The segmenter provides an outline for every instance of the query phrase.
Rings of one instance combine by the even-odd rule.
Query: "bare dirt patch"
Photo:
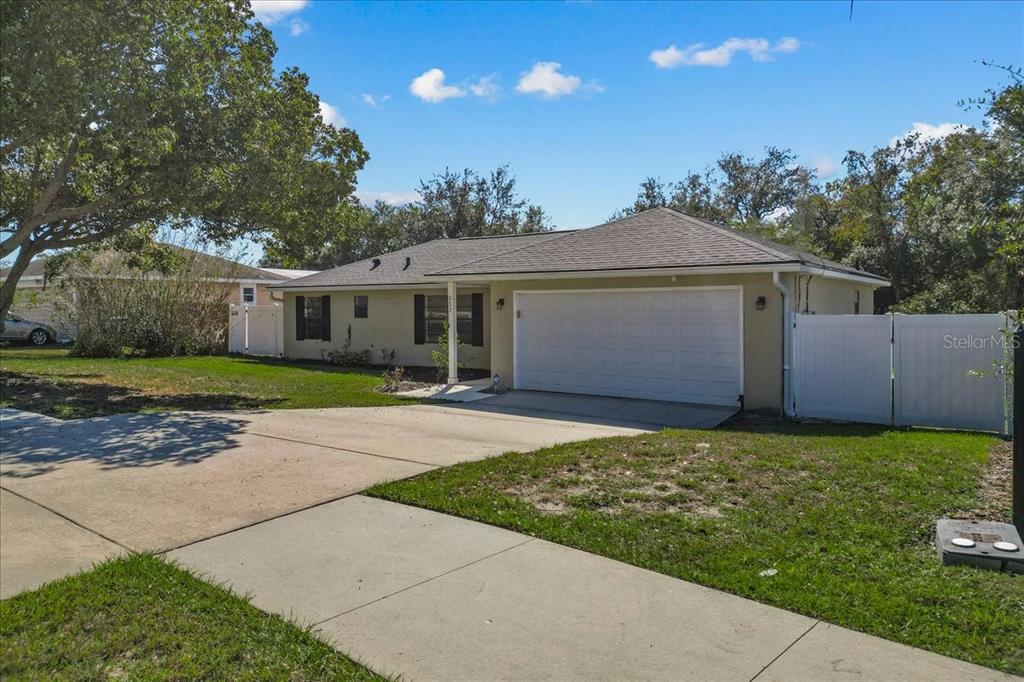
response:
[[[511,482],[504,481],[500,491],[525,501],[544,514],[560,514],[583,509],[614,515],[627,512],[645,514],[681,513],[707,519],[721,518],[730,510],[747,506],[753,493],[761,494],[785,487],[803,472],[752,465],[756,455],[748,451],[741,452],[726,442],[694,441],[681,449],[677,441],[669,449],[661,437],[653,437],[651,441],[634,442],[615,452],[588,455],[539,475]]]
[[[1000,440],[990,451],[990,456],[979,481],[978,489],[979,505],[974,509],[965,512],[964,517],[1010,523],[1011,519],[1012,471],[1012,441]]]

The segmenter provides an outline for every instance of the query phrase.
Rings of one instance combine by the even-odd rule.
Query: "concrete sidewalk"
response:
[[[316,627],[340,649],[376,670],[412,680],[756,680],[1008,680],[1008,675],[859,633],[598,556],[460,518],[357,495],[175,550],[166,556],[253,597],[255,605]]]
[[[102,558],[126,551],[164,551],[352,494],[381,482],[408,477],[456,462],[591,438],[635,434],[655,427],[625,428],[544,413],[543,417],[469,412],[427,405],[417,406],[146,414],[128,414],[69,421],[8,409],[0,410],[0,562],[0,599],[86,568]]]

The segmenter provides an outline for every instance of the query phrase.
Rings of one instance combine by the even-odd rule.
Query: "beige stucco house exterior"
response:
[[[889,284],[883,278],[667,209],[653,210],[584,230],[511,236],[437,240],[270,287],[283,295],[285,357],[321,359],[323,352],[346,345],[352,350],[370,350],[377,362],[381,348],[395,350],[399,365],[428,366],[446,321],[453,321],[458,366],[487,370],[506,387],[735,406],[764,411],[780,410],[786,402],[787,372],[792,357],[791,314],[872,314],[874,289]]]

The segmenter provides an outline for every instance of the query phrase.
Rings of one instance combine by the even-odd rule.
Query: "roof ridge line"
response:
[[[541,231],[490,235],[464,236],[454,238],[450,241],[462,241],[505,238],[529,237],[547,234],[551,234],[557,232],[575,232],[585,228],[574,228],[566,230],[545,230]]]
[[[633,214],[625,216],[596,225],[584,228],[577,228],[566,230],[558,230],[553,232],[561,232],[565,233],[551,239],[517,248],[498,254],[494,254],[455,265],[433,272],[425,273],[425,276],[435,276],[440,275],[449,270],[466,266],[496,257],[503,256],[538,246],[543,243],[545,244],[555,240],[561,239],[571,234],[587,232],[623,221],[636,216],[637,214]]]
[[[792,261],[795,256],[771,248],[741,234],[738,229],[719,224],[712,221],[687,214],[668,207],[658,207],[658,208],[669,212],[678,217],[697,222],[703,226],[713,229],[723,234],[728,237],[752,247],[767,254],[782,258],[788,261]],[[805,261],[801,258],[796,258],[800,263]]]
[[[498,256],[503,256],[521,251],[564,238],[572,234],[594,228],[586,228],[578,230],[550,231],[553,234],[559,232],[565,232],[557,236],[553,236],[549,239],[539,241],[535,244],[529,244],[496,254],[490,254],[490,255],[449,266],[440,270],[424,273],[424,276],[435,276],[440,275],[449,270],[463,267]]]

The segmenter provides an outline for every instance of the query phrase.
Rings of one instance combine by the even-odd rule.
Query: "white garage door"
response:
[[[526,389],[736,406],[742,390],[742,291],[739,287],[709,288],[536,292],[516,292],[515,387]]]

